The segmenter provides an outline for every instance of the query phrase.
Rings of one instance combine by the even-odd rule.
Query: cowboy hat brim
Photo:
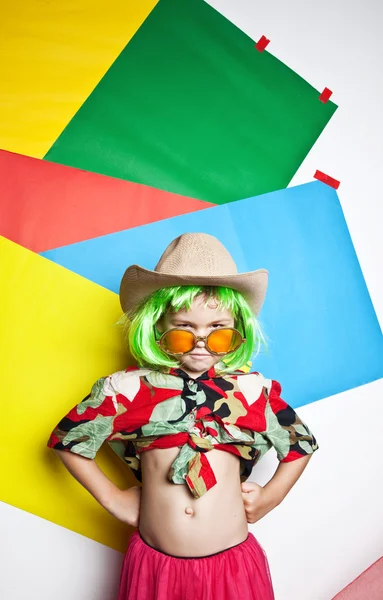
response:
[[[125,313],[139,304],[147,297],[161,288],[180,285],[194,285],[221,286],[233,288],[244,296],[255,315],[259,314],[265,298],[268,282],[268,270],[260,269],[250,272],[228,275],[214,276],[208,275],[200,276],[180,275],[161,273],[143,268],[138,265],[131,265],[125,272],[121,281],[119,294],[121,306]]]

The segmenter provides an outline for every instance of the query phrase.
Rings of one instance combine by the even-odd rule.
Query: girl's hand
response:
[[[243,502],[248,523],[255,523],[263,517],[279,504],[269,497],[269,493],[266,489],[254,482],[245,482],[241,484]]]
[[[125,490],[120,490],[115,494],[106,507],[107,511],[121,521],[133,527],[138,527],[140,511],[141,491],[141,487],[137,486],[134,486]]]

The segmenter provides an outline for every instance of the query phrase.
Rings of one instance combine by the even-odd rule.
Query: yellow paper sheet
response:
[[[10,151],[35,157],[42,158],[95,87],[154,7],[158,0],[62,0],[47,2],[43,0],[21,0],[17,2],[8,2],[1,15],[0,56],[1,71],[0,84],[0,148]]]
[[[126,548],[132,529],[110,515],[68,472],[54,451],[46,446],[50,433],[58,422],[70,409],[87,395],[96,379],[125,367],[128,363],[120,328],[115,325],[121,314],[117,295],[0,236],[0,351],[1,409],[2,429],[0,441],[0,500],[53,522],[123,552]],[[96,457],[97,464],[121,490],[137,483],[127,466],[105,443]]]

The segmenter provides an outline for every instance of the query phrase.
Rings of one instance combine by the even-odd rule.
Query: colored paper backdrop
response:
[[[169,217],[190,212],[208,207],[207,203],[145,186],[95,174],[0,150],[0,234],[32,250],[38,252],[46,250]]]
[[[3,4],[1,17],[0,56],[1,71],[0,86],[0,148],[40,158],[44,155],[126,45],[155,5],[158,0],[111,0],[107,3],[102,0],[55,0],[51,2],[39,0],[19,0]]]
[[[120,280],[128,264],[139,264],[152,270],[170,240],[187,231],[201,231],[217,236],[231,252],[239,270],[243,272],[266,267],[270,274],[269,290],[261,316],[269,342],[268,353],[258,357],[252,367],[282,382],[285,400],[297,407],[383,377],[383,338],[346,224],[336,191],[321,182],[307,184],[169,219],[46,252],[44,256],[114,291],[118,291]]]
[[[41,3],[36,0],[7,10],[5,32],[0,43],[4,74],[0,87],[0,177],[0,232],[10,239],[0,238],[2,292],[1,329],[2,380],[12,382],[12,402],[7,402],[2,416],[9,425],[4,433],[0,466],[3,476],[1,500],[116,549],[125,551],[129,533],[126,526],[112,517],[68,473],[52,452],[43,454],[49,432],[67,410],[87,394],[95,378],[130,364],[115,323],[121,313],[116,293],[29,251],[36,252],[101,236],[210,206],[205,200],[222,203],[239,198],[244,190],[265,190],[287,183],[337,107],[320,103],[317,91],[268,53],[258,54],[251,40],[202,1],[188,0],[184,3],[162,0],[152,20],[134,35],[157,2],[143,1],[139,7],[113,0],[107,9],[99,3]],[[105,446],[96,458],[105,473],[122,488],[136,483],[126,466]],[[152,261],[153,239],[144,236],[139,242]],[[157,189],[188,190],[187,196]],[[199,190],[201,201],[188,197]],[[236,233],[229,218],[226,230]],[[87,154],[93,165],[82,163]],[[68,511],[68,497],[74,510]],[[56,154],[64,151],[64,161]]]
[[[46,155],[48,160],[156,187],[218,204],[279,189],[287,185],[336,109],[333,103],[322,104],[319,100],[319,92],[271,54],[257,51],[252,40],[202,0],[160,0],[144,23]]]
[[[2,394],[2,429],[0,459],[1,482],[0,500],[39,516],[121,551],[126,549],[130,528],[110,515],[66,470],[54,453],[46,448],[49,434],[63,415],[89,393],[92,385],[100,376],[125,367],[129,360],[123,348],[121,331],[115,324],[120,315],[119,301],[115,294],[5,239],[0,236],[0,276],[1,282],[0,343]],[[105,445],[95,459],[104,472],[123,490],[137,483],[135,478],[113,451]]]

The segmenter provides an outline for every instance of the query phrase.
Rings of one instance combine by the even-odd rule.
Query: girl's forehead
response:
[[[221,318],[232,318],[232,314],[230,310],[224,307],[220,307],[216,299],[211,297],[206,304],[206,298],[202,297],[197,297],[193,302],[189,310],[183,308],[176,312],[169,312],[167,316],[175,318],[175,317],[204,318],[214,319]]]

